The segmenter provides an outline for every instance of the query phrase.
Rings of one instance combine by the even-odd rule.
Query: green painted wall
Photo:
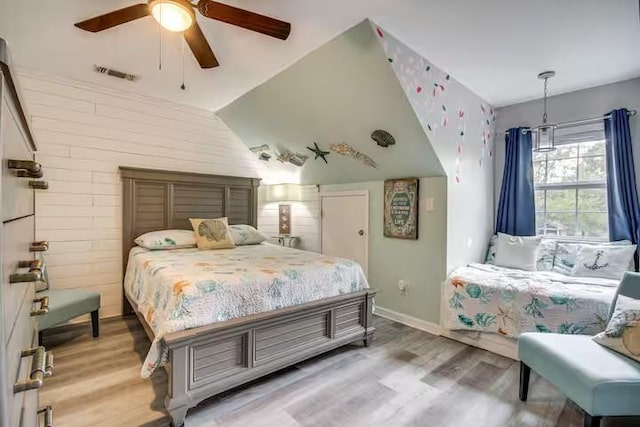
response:
[[[389,238],[383,236],[383,181],[333,185],[321,185],[320,192],[331,192],[365,190],[369,191],[369,281],[371,286],[378,291],[375,305],[426,321],[438,324],[440,320],[440,309],[441,283],[446,274],[447,216],[446,211],[447,181],[445,177],[420,178],[419,238],[415,241]],[[408,292],[402,295],[397,288],[400,278],[408,282]],[[432,198],[434,202],[434,210],[429,212],[425,210],[427,198]]]
[[[275,151],[286,149],[308,155],[312,154],[306,147],[318,143],[320,147],[328,151],[330,144],[346,143],[374,159],[378,165],[377,170],[352,158],[333,153],[327,157],[328,163],[311,158],[301,168],[272,159],[266,164],[274,176],[265,178],[265,182],[298,182],[304,184],[325,184],[359,182],[414,176],[443,176],[444,172],[380,45],[377,41],[368,21],[363,22],[317,49],[265,83],[244,95],[219,112],[219,116],[244,143],[250,147],[268,144]],[[369,136],[374,129],[385,129],[395,137],[397,144],[386,148],[379,147]]]

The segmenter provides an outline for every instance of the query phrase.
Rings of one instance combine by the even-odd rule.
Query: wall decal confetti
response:
[[[465,113],[463,109],[459,109],[457,116],[457,130],[458,138],[456,146],[456,165],[455,169],[456,179],[457,184],[461,182],[461,167],[463,151],[464,139],[465,141],[466,128]]]
[[[377,28],[376,30],[379,37],[383,38],[384,36],[384,35],[380,28]]]
[[[454,76],[444,72],[419,54],[409,49],[388,32],[382,30],[384,37],[376,37],[383,48],[387,57],[392,58],[391,66],[428,137],[442,163],[445,172],[453,182],[463,184],[465,188],[473,188],[478,185],[484,185],[486,179],[490,179],[489,170],[493,162],[487,160],[493,157],[493,129],[496,119],[496,113],[492,106],[476,96],[455,80]],[[375,33],[379,27],[373,23],[371,30]],[[483,172],[477,173],[479,165]]]

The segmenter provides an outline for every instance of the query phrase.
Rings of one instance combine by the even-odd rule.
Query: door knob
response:
[[[364,235],[364,229],[363,231],[362,229],[358,231],[358,233],[361,237],[362,236]]]

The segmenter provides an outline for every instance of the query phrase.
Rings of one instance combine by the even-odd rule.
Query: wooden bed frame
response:
[[[169,380],[168,394],[165,399],[165,406],[176,426],[182,425],[188,410],[204,400],[219,393],[330,350],[360,340],[368,346],[375,330],[372,324],[373,299],[375,291],[363,290],[326,299],[168,334],[163,339],[170,352],[170,359],[165,367]],[[123,185],[123,272],[125,272],[130,249],[135,245],[134,238],[146,232],[164,229],[191,229],[188,217],[213,218],[227,216],[230,224],[246,224],[257,225],[257,197],[258,179],[120,167]],[[135,301],[123,289],[123,310],[125,314],[136,314],[150,339],[154,338],[153,332],[138,309]]]

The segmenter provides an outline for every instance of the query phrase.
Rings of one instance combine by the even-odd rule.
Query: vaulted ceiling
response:
[[[602,1],[598,0],[528,1],[498,0],[469,1],[455,0],[227,0],[228,4],[265,14],[293,23],[290,40],[282,41],[200,17],[199,21],[221,64],[217,69],[200,70],[187,48],[184,67],[186,90],[182,91],[182,40],[179,35],[164,32],[162,38],[162,71],[158,70],[160,39],[158,28],[152,18],[146,18],[96,34],[86,33],[72,26],[74,22],[108,11],[133,4],[138,0],[0,0],[0,35],[11,43],[15,65],[29,69],[101,84],[213,110],[217,110],[270,78],[313,50],[367,17],[385,27],[412,48],[454,76],[462,83],[494,105],[499,106],[541,97],[541,85],[535,75],[545,69],[555,69],[559,75],[550,82],[550,91],[554,94],[640,76],[640,26],[637,0]],[[92,71],[94,64],[107,66],[141,76],[136,83],[108,78]]]

